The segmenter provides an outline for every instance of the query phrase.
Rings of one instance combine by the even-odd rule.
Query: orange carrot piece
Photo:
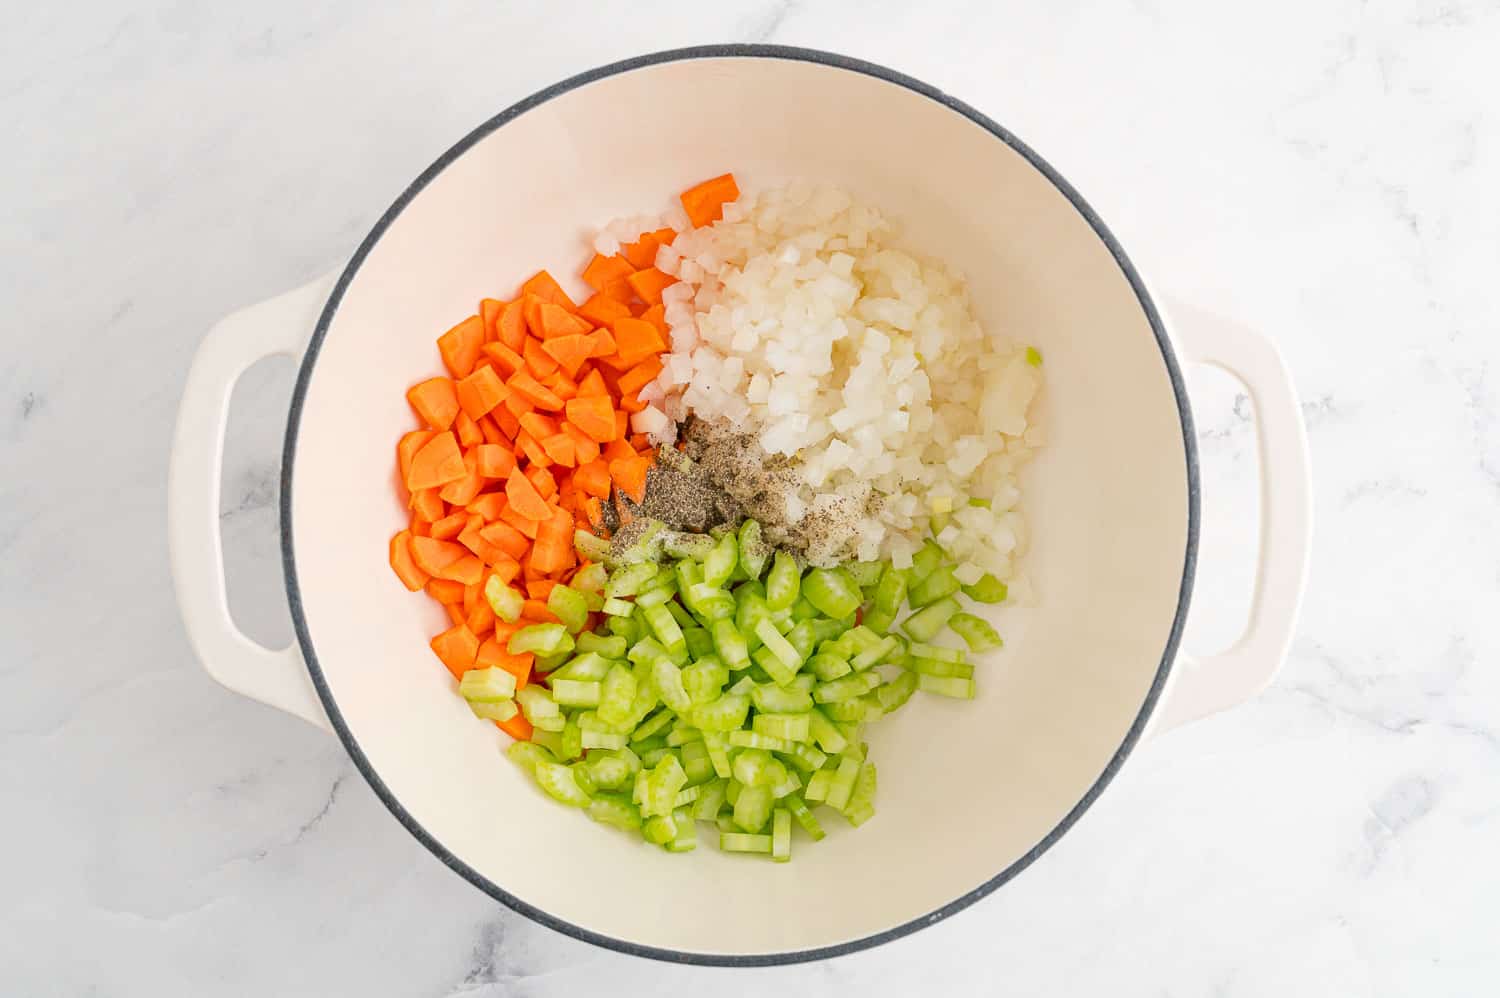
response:
[[[636,269],[630,262],[620,255],[604,256],[596,253],[582,273],[583,282],[597,292],[603,293],[608,288],[621,282]]]
[[[485,324],[483,318],[476,314],[468,317],[438,338],[437,343],[442,360],[454,378],[463,378],[471,373],[485,339]]]
[[[465,625],[467,617],[463,612],[461,607],[453,604],[445,604],[444,609],[452,626],[461,626]]]
[[[483,350],[484,354],[493,361],[501,374],[507,377],[525,366],[525,358],[518,352],[524,345],[525,337],[524,332],[515,349],[503,342],[485,343]]]
[[[559,365],[553,357],[542,349],[541,340],[529,335],[521,350],[526,362],[526,367],[519,374],[529,370],[532,375],[539,379],[547,376],[558,370]]]
[[[535,294],[524,294],[521,298],[521,302],[526,329],[529,336],[539,339],[543,338],[543,330],[541,318],[541,306],[548,303],[543,299]]]
[[[515,676],[517,690],[524,689],[529,679],[534,656],[530,652],[511,656],[505,649],[505,643],[494,636],[484,639],[480,645],[477,653],[474,667],[479,669],[490,668],[501,668]],[[509,635],[504,640],[508,641]]]
[[[568,435],[560,431],[552,435],[538,440],[541,447],[555,464],[570,468],[574,467],[576,463],[576,452],[572,441]]]
[[[459,583],[448,580],[433,578],[426,585],[425,589],[429,596],[444,605],[460,604],[463,599],[466,587]]]
[[[496,445],[508,448],[509,441],[490,414],[476,421],[486,444]]]
[[[608,498],[611,485],[608,464],[604,461],[597,458],[579,466],[572,476],[572,480],[576,487],[589,495],[602,499]]]
[[[607,327],[620,317],[629,317],[631,313],[628,306],[606,294],[601,290],[583,303],[579,308],[579,315],[598,327]],[[624,287],[625,295],[634,295],[622,277],[618,280]]]
[[[544,386],[553,392],[564,404],[568,400],[577,396],[578,392],[577,385],[565,375],[561,370],[544,381]]]
[[[466,450],[482,442],[483,436],[474,420],[461,410],[455,418],[453,431],[457,438],[461,449]]]
[[[454,542],[427,537],[412,537],[411,542],[411,551],[415,564],[429,575],[439,578],[447,578],[443,571],[469,553],[464,547]]]
[[[628,424],[629,416],[622,410],[617,410],[614,414],[615,419],[614,440],[619,441],[624,439],[628,430]]]
[[[480,559],[464,550],[464,556],[450,564],[439,572],[433,573],[438,578],[450,579],[468,585],[480,582],[483,578],[484,566]]]
[[[489,633],[493,628],[496,618],[492,608],[486,600],[482,598],[475,602],[473,608],[468,611],[466,617],[466,625],[470,632],[481,637]]]
[[[432,523],[443,518],[446,514],[446,505],[441,498],[437,486],[412,492],[408,507],[413,511],[414,518]]]
[[[543,600],[526,599],[523,603],[522,619],[531,622],[539,622],[543,623],[558,622],[558,618],[550,611]]]
[[[607,442],[614,437],[614,412],[608,396],[581,396],[566,402],[566,419],[592,440],[601,443]]]
[[[640,400],[637,393],[632,392],[621,396],[619,402],[619,408],[627,413],[633,414],[640,411],[646,407],[646,403]]]
[[[665,319],[665,308],[663,304],[658,303],[648,308],[639,316],[640,320],[648,322],[655,326],[661,334],[664,344],[670,333],[670,328]]]
[[[488,366],[479,369],[456,384],[456,397],[464,413],[474,420],[481,418],[502,402],[509,393],[504,383],[493,368]]]
[[[515,715],[505,721],[495,720],[495,725],[512,738],[518,741],[530,741],[533,734],[533,725],[525,718],[524,714],[518,711]],[[521,681],[518,680],[517,689],[521,689]]]
[[[575,333],[556,337],[542,342],[541,349],[554,359],[570,378],[574,377],[582,366],[592,355],[598,341],[590,333]]]
[[[588,436],[571,423],[563,423],[562,432],[566,433],[572,441],[576,462],[580,466],[596,459],[600,451],[599,443]]]
[[[510,389],[524,398],[538,408],[549,411],[561,411],[564,407],[563,401],[533,377],[523,371],[513,375],[508,383]],[[556,362],[549,357],[548,361],[556,368]]]
[[[486,418],[493,420],[505,443],[512,443],[519,426],[517,415],[509,407],[510,402],[518,398],[514,395],[507,399],[506,405],[496,409]]]
[[[485,298],[480,301],[479,314],[484,324],[485,342],[495,341],[498,337],[498,327],[501,316],[507,303],[495,299]]]
[[[531,480],[518,469],[511,472],[507,479],[506,490],[509,508],[521,516],[534,521],[539,521],[549,516],[549,507]]]
[[[523,516],[508,504],[501,517],[502,521],[513,528],[528,539],[528,551],[530,541],[535,539],[539,522]]]
[[[392,536],[389,547],[389,562],[394,572],[409,591],[415,592],[421,590],[430,578],[429,574],[417,566],[412,557],[410,544],[412,536],[409,530],[404,530]]]
[[[649,232],[642,233],[635,242],[622,246],[621,253],[636,271],[653,267],[660,246],[670,244],[676,233],[670,227]]]
[[[722,218],[722,208],[725,203],[737,200],[740,193],[733,174],[727,173],[696,185],[680,194],[680,200],[692,224],[696,227],[708,225]]]
[[[593,370],[579,381],[578,392],[578,397],[608,397],[609,391],[599,370]]]
[[[507,502],[503,492],[483,493],[465,507],[466,512],[473,513],[481,516],[487,522],[497,519]],[[482,468],[484,457],[481,453],[480,459]]]
[[[526,334],[524,307],[524,303],[518,300],[507,304],[501,313],[497,326],[497,341],[514,352],[519,352]]]
[[[462,510],[451,514],[431,523],[428,536],[440,540],[454,540],[464,528],[467,523],[469,514]]]
[[[546,301],[538,309],[541,328],[541,339],[546,340],[568,335],[580,335],[588,333],[592,327],[585,321],[558,305]]]
[[[533,486],[540,497],[545,501],[551,500],[557,493],[557,486],[555,478],[545,466],[539,465],[534,465],[525,470],[525,477]],[[542,516],[534,519],[543,519],[550,514],[550,506]]]
[[[557,584],[554,580],[548,579],[528,580],[525,584],[526,593],[528,598],[545,601]]]
[[[638,297],[649,305],[661,303],[661,292],[667,287],[677,282],[677,278],[660,271],[653,266],[639,271],[627,278],[627,282]]]
[[[581,504],[582,511],[588,526],[596,529],[602,526],[603,520],[603,499],[589,495]]]
[[[652,323],[643,319],[631,318],[626,319],[622,318],[616,322],[613,334],[618,353],[627,367],[633,367],[648,356],[660,353],[668,348],[666,338]]]
[[[507,585],[519,575],[522,569],[518,560],[502,552],[490,563],[494,573]]]
[[[436,431],[428,430],[414,430],[403,435],[398,442],[397,448],[398,464],[401,479],[404,484],[410,476],[410,468],[413,457],[432,437],[436,435]]]
[[[461,679],[464,673],[473,667],[478,652],[479,644],[478,638],[463,624],[459,624],[433,638],[431,642],[432,649],[457,680]]]
[[[456,506],[464,506],[473,501],[485,484],[483,476],[479,473],[477,465],[477,455],[474,450],[470,450],[463,457],[466,473],[464,478],[445,484],[438,493],[443,500]]]
[[[546,270],[542,270],[524,283],[521,288],[522,294],[532,294],[546,301],[562,306],[571,312],[577,310],[577,306]]]
[[[506,446],[495,444],[482,444],[475,448],[477,455],[477,465],[480,476],[491,479],[502,479],[507,477],[516,465],[514,455]]]
[[[539,439],[559,432],[558,420],[539,412],[532,412],[521,416],[519,420],[521,428],[534,438]]]
[[[503,551],[510,557],[517,560],[524,556],[530,545],[530,539],[506,521],[491,522],[480,531],[480,537]]]
[[[627,372],[620,377],[618,382],[619,390],[624,394],[634,394],[659,375],[663,366],[658,356],[648,356],[646,359],[635,365]]]
[[[446,377],[436,377],[419,383],[408,390],[406,397],[414,410],[433,430],[443,431],[449,429],[459,410],[453,381]]]
[[[637,456],[630,458],[611,461],[609,465],[610,476],[618,489],[638,503],[643,501],[647,470],[651,463],[648,459]]]
[[[513,421],[521,415],[534,409],[534,405],[526,398],[513,391],[507,398],[503,407],[503,411],[508,412]],[[497,423],[502,429],[506,428],[507,422],[503,420],[500,415],[502,409],[495,410]]]
[[[438,487],[462,477],[465,473],[462,453],[452,432],[443,432],[435,435],[412,456],[406,479],[406,487],[414,494],[424,489]]]

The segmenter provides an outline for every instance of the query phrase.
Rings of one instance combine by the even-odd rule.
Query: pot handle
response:
[[[168,485],[168,536],[175,591],[189,639],[208,673],[225,688],[295,715],[324,730],[331,730],[296,643],[278,650],[267,649],[243,635],[229,613],[219,518],[223,448],[231,393],[240,376],[258,360],[275,355],[301,356],[337,274],[332,272],[300,288],[225,317],[212,328],[194,356],[180,405],[171,450]]]
[[[1185,360],[1219,367],[1243,383],[1253,403],[1256,418],[1260,489],[1260,549],[1249,617],[1245,633],[1225,651],[1198,659],[1182,656],[1167,697],[1153,720],[1153,732],[1160,733],[1251,699],[1269,685],[1282,664],[1293,635],[1307,575],[1312,523],[1310,466],[1307,439],[1296,391],[1284,362],[1271,341],[1236,322],[1184,303],[1167,301],[1172,332]]]

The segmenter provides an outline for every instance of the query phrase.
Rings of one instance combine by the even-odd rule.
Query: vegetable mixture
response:
[[[684,396],[662,358],[686,354],[681,288],[703,274],[681,274],[680,234],[702,246],[740,196],[734,177],[726,174],[686,191],[672,225],[632,225],[633,240],[621,242],[618,223],[602,235],[581,279],[594,293],[580,305],[544,270],[524,283],[513,301],[489,300],[437,340],[446,373],[412,386],[406,397],[423,426],[402,436],[396,451],[411,523],[390,540],[390,565],[408,590],[424,590],[444,607],[451,625],[430,641],[475,716],[492,721],[515,740],[506,751],[554,799],[675,853],[696,848],[698,822],[714,824],[720,850],[790,859],[794,822],[813,841],[825,835],[815,808],[828,807],[856,827],[875,815],[876,767],[865,741],[866,725],[903,707],[916,692],[969,700],[976,694],[970,659],[1002,644],[994,628],[963,603],[1003,603],[1009,588],[984,562],[1010,567],[1019,545],[1014,535],[998,550],[985,530],[1010,515],[1015,496],[984,494],[951,464],[936,477],[943,494],[917,516],[886,512],[874,534],[855,521],[813,557],[792,539],[808,535],[749,517],[694,534],[642,513],[670,508],[674,487],[656,458],[695,417],[727,426],[742,452],[699,467],[697,480],[724,488],[727,508],[793,512],[820,457],[816,438],[769,463],[789,473],[757,482],[753,502],[728,498],[736,483],[723,468],[767,462],[752,404],[724,424],[735,406],[718,399],[698,417],[684,400],[712,390],[693,380]],[[685,439],[669,451],[674,474],[694,462]],[[1022,415],[1036,390],[1036,374],[1025,375]],[[1023,364],[1038,371],[1041,355],[1025,347]],[[1004,452],[1011,440],[997,430],[988,446]],[[991,455],[982,452],[964,464],[971,473]],[[774,355],[757,370],[785,371]]]

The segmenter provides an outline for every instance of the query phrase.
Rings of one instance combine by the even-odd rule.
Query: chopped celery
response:
[[[698,738],[683,745],[681,749],[682,764],[690,784],[700,784],[713,778],[716,774],[703,738],[700,732]]]
[[[525,597],[523,593],[508,586],[497,575],[491,574],[487,580],[483,591],[486,600],[497,617],[508,623],[512,623],[519,619],[523,610]]]
[[[802,595],[792,606],[790,610],[793,621],[799,622],[814,619],[820,616],[819,610]]]
[[[786,808],[814,841],[820,840],[825,837],[825,833],[811,810],[800,796],[794,793],[784,798],[783,803]]]
[[[869,716],[869,709],[862,695],[851,699],[823,704],[821,709],[830,720],[840,723],[858,722],[863,721]]]
[[[953,698],[964,699],[973,699],[975,692],[975,684],[971,678],[921,675],[918,680],[918,686],[922,691]]]
[[[864,615],[863,624],[877,633],[884,634],[888,632],[895,621],[896,613],[877,609],[872,609]]]
[[[696,614],[710,621],[733,618],[736,610],[735,598],[725,590],[713,586],[706,582],[692,584],[682,596]]]
[[[616,601],[628,609],[622,614],[609,616],[609,600],[602,611],[608,616],[604,623],[611,635],[623,638],[629,645],[639,638],[642,626],[634,617],[633,613],[634,609],[632,604],[627,601]]]
[[[661,762],[664,758],[673,754],[674,750],[665,744],[665,737],[653,740],[654,746],[648,750],[645,744],[639,746],[641,752],[640,756],[643,766],[653,768]]]
[[[813,699],[819,703],[832,703],[860,696],[876,687],[880,682],[880,677],[874,673],[867,672],[856,674],[821,684],[813,689]]]
[[[991,573],[985,573],[979,580],[971,585],[960,586],[965,595],[977,602],[989,604],[996,604],[1004,602],[1008,595],[1007,586]]]
[[[533,673],[539,675],[550,673],[563,664],[571,657],[571,650],[564,650],[553,654],[538,654],[534,655]]]
[[[961,586],[951,567],[944,565],[937,568],[921,580],[910,585],[908,592],[908,603],[915,608],[921,608],[958,592]]]
[[[553,679],[551,683],[553,701],[561,706],[582,707],[598,707],[601,697],[601,683],[594,681],[587,681],[567,679]]]
[[[755,632],[763,644],[787,670],[794,674],[802,666],[803,658],[789,641],[778,632],[769,619],[762,619],[755,625]]]
[[[697,841],[697,829],[690,812],[685,809],[679,809],[674,816],[676,835],[664,845],[667,851],[677,853],[689,852],[696,849]]]
[[[670,710],[661,710],[638,725],[632,734],[631,741],[635,743],[643,742],[666,729],[675,719]]]
[[[678,748],[695,741],[701,741],[702,733],[680,719],[666,738],[667,745]]]
[[[634,604],[626,600],[618,598],[606,598],[601,608],[605,615],[618,618],[627,618],[634,613]]]
[[[751,584],[746,583],[736,595],[737,605],[735,624],[737,630],[745,639],[749,650],[753,651],[761,643],[756,631],[759,622],[771,620],[771,612],[763,596],[754,590],[746,591]]]
[[[627,747],[614,751],[590,752],[585,764],[590,775],[597,787],[607,789],[617,789],[625,785],[639,769],[639,760]]]
[[[679,591],[684,593],[693,586],[703,581],[703,571],[696,561],[688,559],[677,562],[675,568],[671,569],[671,578],[677,586]]]
[[[697,622],[688,608],[673,599],[664,604],[666,608],[683,631],[685,636],[686,629],[699,627]]]
[[[647,819],[642,830],[642,834],[645,840],[654,844],[664,846],[675,838],[677,834],[676,823],[672,814],[657,814]]]
[[[622,733],[611,733],[583,730],[580,734],[580,742],[583,749],[602,749],[613,750],[624,749],[627,744],[627,736]]]
[[[581,728],[574,717],[569,717],[566,721],[560,736],[560,740],[557,754],[560,760],[566,762],[579,758],[583,753]]]
[[[683,632],[686,643],[689,658],[695,661],[713,654],[715,650],[714,641],[708,629],[700,626],[683,626]]]
[[[893,615],[898,611],[905,600],[908,585],[906,573],[888,565],[881,576],[873,602],[875,609]]]
[[[729,732],[739,728],[744,724],[750,704],[748,696],[727,693],[714,702],[693,707],[691,712],[692,724],[703,731]]]
[[[766,605],[771,611],[788,609],[794,604],[799,594],[801,577],[793,556],[779,549],[773,557],[772,566],[766,580]]]
[[[702,791],[700,785],[688,785],[678,792],[675,802],[676,808],[682,808],[694,802]]]
[[[640,609],[661,606],[676,596],[677,592],[675,585],[669,584],[654,587],[635,596],[635,606]]]
[[[590,797],[579,786],[571,769],[559,763],[537,761],[533,768],[533,773],[537,783],[547,794],[562,803],[573,806],[584,807],[590,803]]]
[[[791,814],[786,808],[774,808],[772,827],[772,859],[776,862],[789,862],[791,854]]]
[[[586,626],[589,611],[587,601],[583,594],[565,585],[554,585],[550,592],[546,602],[547,609],[556,616],[570,634],[577,634]]]
[[[862,765],[858,759],[846,756],[841,760],[828,789],[826,803],[836,810],[843,811],[848,804]]]
[[[963,612],[952,615],[947,626],[966,643],[973,652],[980,653],[1000,647],[1003,643],[999,633],[985,620],[975,615]]]
[[[689,559],[697,561],[703,560],[713,548],[714,542],[710,536],[676,531],[665,531],[662,536],[662,549],[665,554],[675,559]]]
[[[834,777],[834,770],[828,769],[820,769],[811,775],[804,791],[804,796],[807,801],[818,803],[825,801]]]
[[[913,556],[912,565],[907,571],[907,579],[908,587],[917,583],[939,567],[947,560],[945,553],[935,542],[929,539],[924,544]]]
[[[814,568],[802,581],[801,594],[815,607],[826,616],[837,619],[855,613],[862,601],[862,595],[853,575],[842,569],[830,569]]]
[[[624,658],[627,650],[627,642],[623,637],[615,636],[606,636],[590,632],[585,632],[578,635],[575,639],[575,649],[581,653],[595,653],[605,658],[618,660]]]
[[[507,721],[516,716],[518,709],[513,700],[506,700],[490,702],[467,701],[472,713],[477,717],[484,719],[498,721]]]
[[[534,726],[531,738],[531,743],[543,748],[549,752],[552,761],[557,761],[561,747],[561,736],[560,731],[550,731]]]
[[[728,681],[728,671],[716,656],[706,655],[681,670],[682,681],[692,704],[697,705],[708,703],[718,698],[724,686]]]
[[[730,833],[738,835],[743,833],[736,832],[736,827],[733,821],[732,813],[720,813],[713,820],[720,833]]]
[[[464,673],[459,685],[459,693],[467,700],[474,702],[496,702],[509,700],[516,694],[516,677],[511,673],[498,667],[490,667],[483,669],[471,669]]]
[[[719,841],[720,850],[726,852],[761,854],[770,854],[773,848],[772,835],[739,833],[721,830]]]
[[[903,705],[908,701],[917,688],[918,678],[914,672],[902,671],[899,675],[876,689],[875,694],[884,712],[889,713]]]
[[[946,661],[921,657],[912,657],[906,666],[912,671],[922,676],[972,678],[973,674],[973,666],[967,663]]]
[[[810,710],[813,705],[812,697],[805,691],[769,685],[755,685],[751,692],[751,698],[757,711],[768,713],[796,714]]]
[[[807,664],[812,673],[820,680],[829,681],[849,674],[852,670],[849,662],[835,654],[821,651],[810,658]]]
[[[556,759],[552,752],[536,741],[515,741],[505,749],[505,753],[508,758],[526,771],[531,772],[539,762],[555,763]]]
[[[738,532],[737,552],[739,564],[749,578],[757,580],[764,570],[769,551],[762,538],[761,528],[755,520],[747,519],[741,526]]]
[[[810,738],[810,717],[808,713],[757,713],[752,722],[754,732],[770,737],[790,742],[807,742]]]
[[[681,712],[686,711],[692,704],[683,683],[681,671],[675,664],[665,657],[660,657],[651,662],[651,677],[658,694],[667,707],[674,711]]]
[[[907,650],[912,657],[919,657],[957,663],[966,661],[966,653],[961,649],[921,642],[913,642]]]
[[[704,560],[703,567],[703,582],[717,588],[725,584],[731,576],[738,561],[738,547],[734,533],[726,533],[718,540]]]
[[[951,598],[945,598],[937,601],[913,614],[904,621],[902,626],[906,633],[916,641],[931,642],[941,632],[953,615],[959,612],[959,604]]]
[[[790,771],[778,760],[777,765],[780,767],[776,774],[777,778],[770,781],[768,785],[774,798],[779,800],[801,789],[803,780],[795,773]]]
[[[718,779],[704,785],[692,809],[693,817],[698,820],[713,820],[718,814],[725,802],[725,795],[728,782],[726,779]]]
[[[576,551],[584,560],[602,563],[609,559],[611,554],[611,546],[609,541],[581,528],[574,531],[574,546]]]
[[[790,751],[795,743],[790,741],[746,730],[736,730],[729,733],[728,741],[731,746],[771,751]]]
[[[879,582],[888,567],[886,563],[877,561],[860,561],[849,563],[842,568],[848,573],[856,585],[862,588],[875,585]]]
[[[828,718],[819,709],[815,708],[810,713],[810,731],[813,738],[824,752],[834,755],[843,752],[849,743]]]
[[[529,625],[516,631],[508,640],[507,650],[511,655],[532,652],[540,656],[548,656],[572,651],[574,646],[573,639],[561,623],[542,623]]]
[[[770,815],[774,798],[769,787],[747,785],[742,788],[734,805],[733,813],[735,824],[747,833],[757,832],[764,827]]]
[[[613,664],[602,681],[600,698],[597,710],[600,717],[610,724],[623,725],[629,720],[637,689],[637,685],[633,672],[620,664]]]
[[[608,571],[602,563],[592,563],[578,570],[572,577],[569,583],[571,588],[587,594],[602,594],[602,590],[608,579]]]
[[[561,732],[566,722],[548,690],[534,684],[516,692],[515,698],[527,721],[540,730]]]
[[[732,764],[734,779],[743,785],[754,785],[758,783],[773,760],[769,752],[760,749],[748,748],[734,757]]]
[[[739,676],[733,685],[729,687],[727,692],[731,694],[748,696],[752,694],[757,685],[757,679],[747,671]]]
[[[604,589],[604,596],[611,598],[617,598],[635,595],[654,581],[657,575],[657,565],[646,563],[636,563],[621,568],[610,574]]]
[[[630,831],[636,831],[641,828],[642,820],[637,807],[622,794],[608,793],[596,794],[586,809],[590,817],[599,823]]]
[[[679,624],[669,611],[664,606],[650,606],[643,611],[646,622],[669,654],[686,649],[686,642]]]
[[[784,688],[810,694],[812,690],[817,683],[816,677],[810,674],[803,673],[799,673]]]
[[[668,753],[660,759],[646,775],[643,785],[641,811],[642,815],[671,815],[676,797],[687,781],[686,774],[676,756]]]
[[[709,731],[703,731],[703,742],[715,773],[718,777],[726,779],[732,775],[732,768],[727,749],[725,736],[721,732]]]
[[[879,643],[860,652],[851,659],[849,664],[856,671],[864,670],[885,659],[901,647],[901,641],[899,637],[892,635],[888,635]]]
[[[715,648],[730,670],[738,670],[746,668],[750,665],[749,650],[745,639],[731,619],[717,619],[712,623],[711,632]]]
[[[809,743],[795,743],[786,754],[792,759],[797,767],[809,772],[815,771],[823,766],[827,756]]]
[[[857,827],[874,815],[874,799],[877,788],[877,777],[876,768],[873,763],[867,761],[861,766],[846,806],[841,809],[851,825]]]

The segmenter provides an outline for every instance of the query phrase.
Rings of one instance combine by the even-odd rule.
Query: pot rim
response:
[[[1140,739],[1166,685],[1179,646],[1193,588],[1200,529],[1200,471],[1192,417],[1183,376],[1164,323],[1142,279],[1117,239],[1085,200],[1056,169],[1013,134],[976,109],[919,80],[877,64],[821,50],[766,44],[716,44],[660,51],[604,65],[563,80],[508,107],[468,133],[424,170],[381,216],[342,271],[320,315],[300,367],[291,401],[284,443],[279,500],[283,574],[296,637],[317,694],[336,733],[361,775],[396,819],[440,861],[477,888],[531,920],[579,940],[627,954],[680,964],[737,967],[775,966],[843,956],[896,940],[962,911],[1015,877],[1055,844],[1105,790]],[[1188,492],[1188,528],[1177,608],[1158,668],[1136,717],[1102,773],[1074,807],[1032,849],[980,885],[931,912],[885,930],[845,942],[808,949],[745,954],[686,951],[640,944],[583,928],[519,899],[459,859],[408,813],[374,770],[342,715],[321,668],[306,623],[297,574],[291,517],[297,439],[307,388],[324,339],[345,292],[374,246],[405,208],[434,178],[481,140],[519,116],[575,89],[613,76],[668,62],[720,58],[754,58],[802,61],[870,76],[908,89],[968,118],[1023,157],[1058,189],[1106,246],[1133,290],[1155,336],[1171,384],[1183,434]]]

